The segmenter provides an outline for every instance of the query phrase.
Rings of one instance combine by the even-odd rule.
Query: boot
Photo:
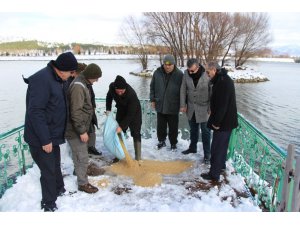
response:
[[[88,148],[88,154],[98,155],[102,155],[102,152],[97,150],[95,147],[96,146],[91,146],[89,147]]]
[[[88,183],[84,185],[79,185],[78,188],[79,191],[82,191],[90,194],[92,193],[96,193],[98,190],[98,188],[94,186],[89,183]]]
[[[137,161],[141,160],[141,142],[139,141],[134,141],[135,156],[135,160],[139,160]]]
[[[161,148],[166,146],[166,145],[165,141],[159,141],[159,142],[156,147],[157,147],[157,150],[161,149]]]

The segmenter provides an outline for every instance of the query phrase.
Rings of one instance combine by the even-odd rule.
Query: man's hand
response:
[[[221,127],[217,127],[212,124],[212,126],[215,130],[219,130],[220,128]]]
[[[186,113],[187,111],[187,107],[181,107],[180,110],[180,112]]]
[[[88,142],[89,138],[88,134],[87,133],[86,131],[85,133],[81,134],[80,137],[81,141],[85,143]]]
[[[151,102],[151,106],[154,111],[156,106],[155,102]]]
[[[121,133],[122,132],[122,128],[120,127],[119,126],[116,130],[117,133]]]
[[[52,148],[52,142],[46,145],[42,146],[42,149],[47,153],[51,153],[52,151],[53,146]]]

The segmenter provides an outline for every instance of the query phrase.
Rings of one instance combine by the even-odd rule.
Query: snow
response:
[[[233,69],[228,70],[228,74],[231,78],[237,82],[252,82],[257,81],[255,82],[264,81],[268,81],[268,78],[260,72],[254,70],[252,69],[246,68],[241,70]]]
[[[117,176],[113,174],[106,174],[95,177],[89,177],[89,181],[94,184],[101,180],[106,184],[100,187],[98,192],[94,194],[88,194],[77,190],[76,178],[73,174],[73,165],[70,155],[69,147],[65,144],[61,146],[62,164],[62,170],[64,177],[65,187],[67,191],[65,195],[58,198],[56,202],[58,207],[58,212],[192,212],[202,212],[206,211],[219,212],[240,212],[245,211],[258,212],[262,210],[255,204],[250,197],[237,196],[235,189],[240,192],[245,191],[245,184],[242,177],[235,173],[231,164],[227,162],[227,166],[226,173],[228,182],[223,181],[225,176],[221,175],[222,182],[220,186],[212,186],[207,190],[198,189],[193,191],[188,187],[192,187],[198,182],[209,185],[207,181],[203,180],[199,175],[203,172],[207,172],[209,168],[203,162],[202,144],[198,142],[198,149],[202,150],[195,154],[191,154],[186,156],[181,154],[181,151],[187,149],[189,142],[186,140],[182,140],[179,136],[178,151],[175,152],[170,151],[170,145],[161,150],[157,150],[153,147],[157,142],[156,138],[142,139],[142,157],[145,159],[150,159],[166,161],[169,160],[190,160],[195,162],[194,167],[179,175],[173,175],[163,176],[163,183],[159,186],[145,188],[134,185],[131,178],[123,176]],[[40,177],[40,173],[38,168],[35,164],[26,175],[17,178],[16,184],[6,192],[0,200],[0,211],[13,212],[41,212],[40,205],[41,196]],[[89,160],[101,167],[108,166],[110,161],[114,158],[105,148],[102,143],[102,137],[98,133],[97,140],[97,148],[102,150],[103,156],[94,156]],[[127,140],[128,149],[131,155],[134,155],[133,144],[132,138],[130,136]],[[126,192],[115,194],[120,190],[124,190]],[[157,137],[154,131],[152,137]]]

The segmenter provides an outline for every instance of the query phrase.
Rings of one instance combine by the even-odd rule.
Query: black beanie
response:
[[[86,79],[96,79],[101,77],[102,76],[102,72],[100,68],[97,64],[93,63],[90,64],[84,69],[82,73]]]
[[[114,82],[115,89],[126,89],[127,85],[126,81],[122,76],[118,75],[117,76]]]
[[[54,66],[59,70],[62,71],[72,71],[77,70],[78,64],[76,59],[72,52],[67,52],[59,55],[55,61],[53,61]]]

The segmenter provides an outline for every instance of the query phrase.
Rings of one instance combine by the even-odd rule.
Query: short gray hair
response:
[[[190,58],[187,62],[187,67],[189,68],[192,67],[195,63],[198,67],[199,64],[199,61],[195,58]]]
[[[212,61],[208,63],[207,66],[209,69],[215,69],[218,70],[216,71],[221,70],[221,66],[217,63],[219,62],[213,61]]]

